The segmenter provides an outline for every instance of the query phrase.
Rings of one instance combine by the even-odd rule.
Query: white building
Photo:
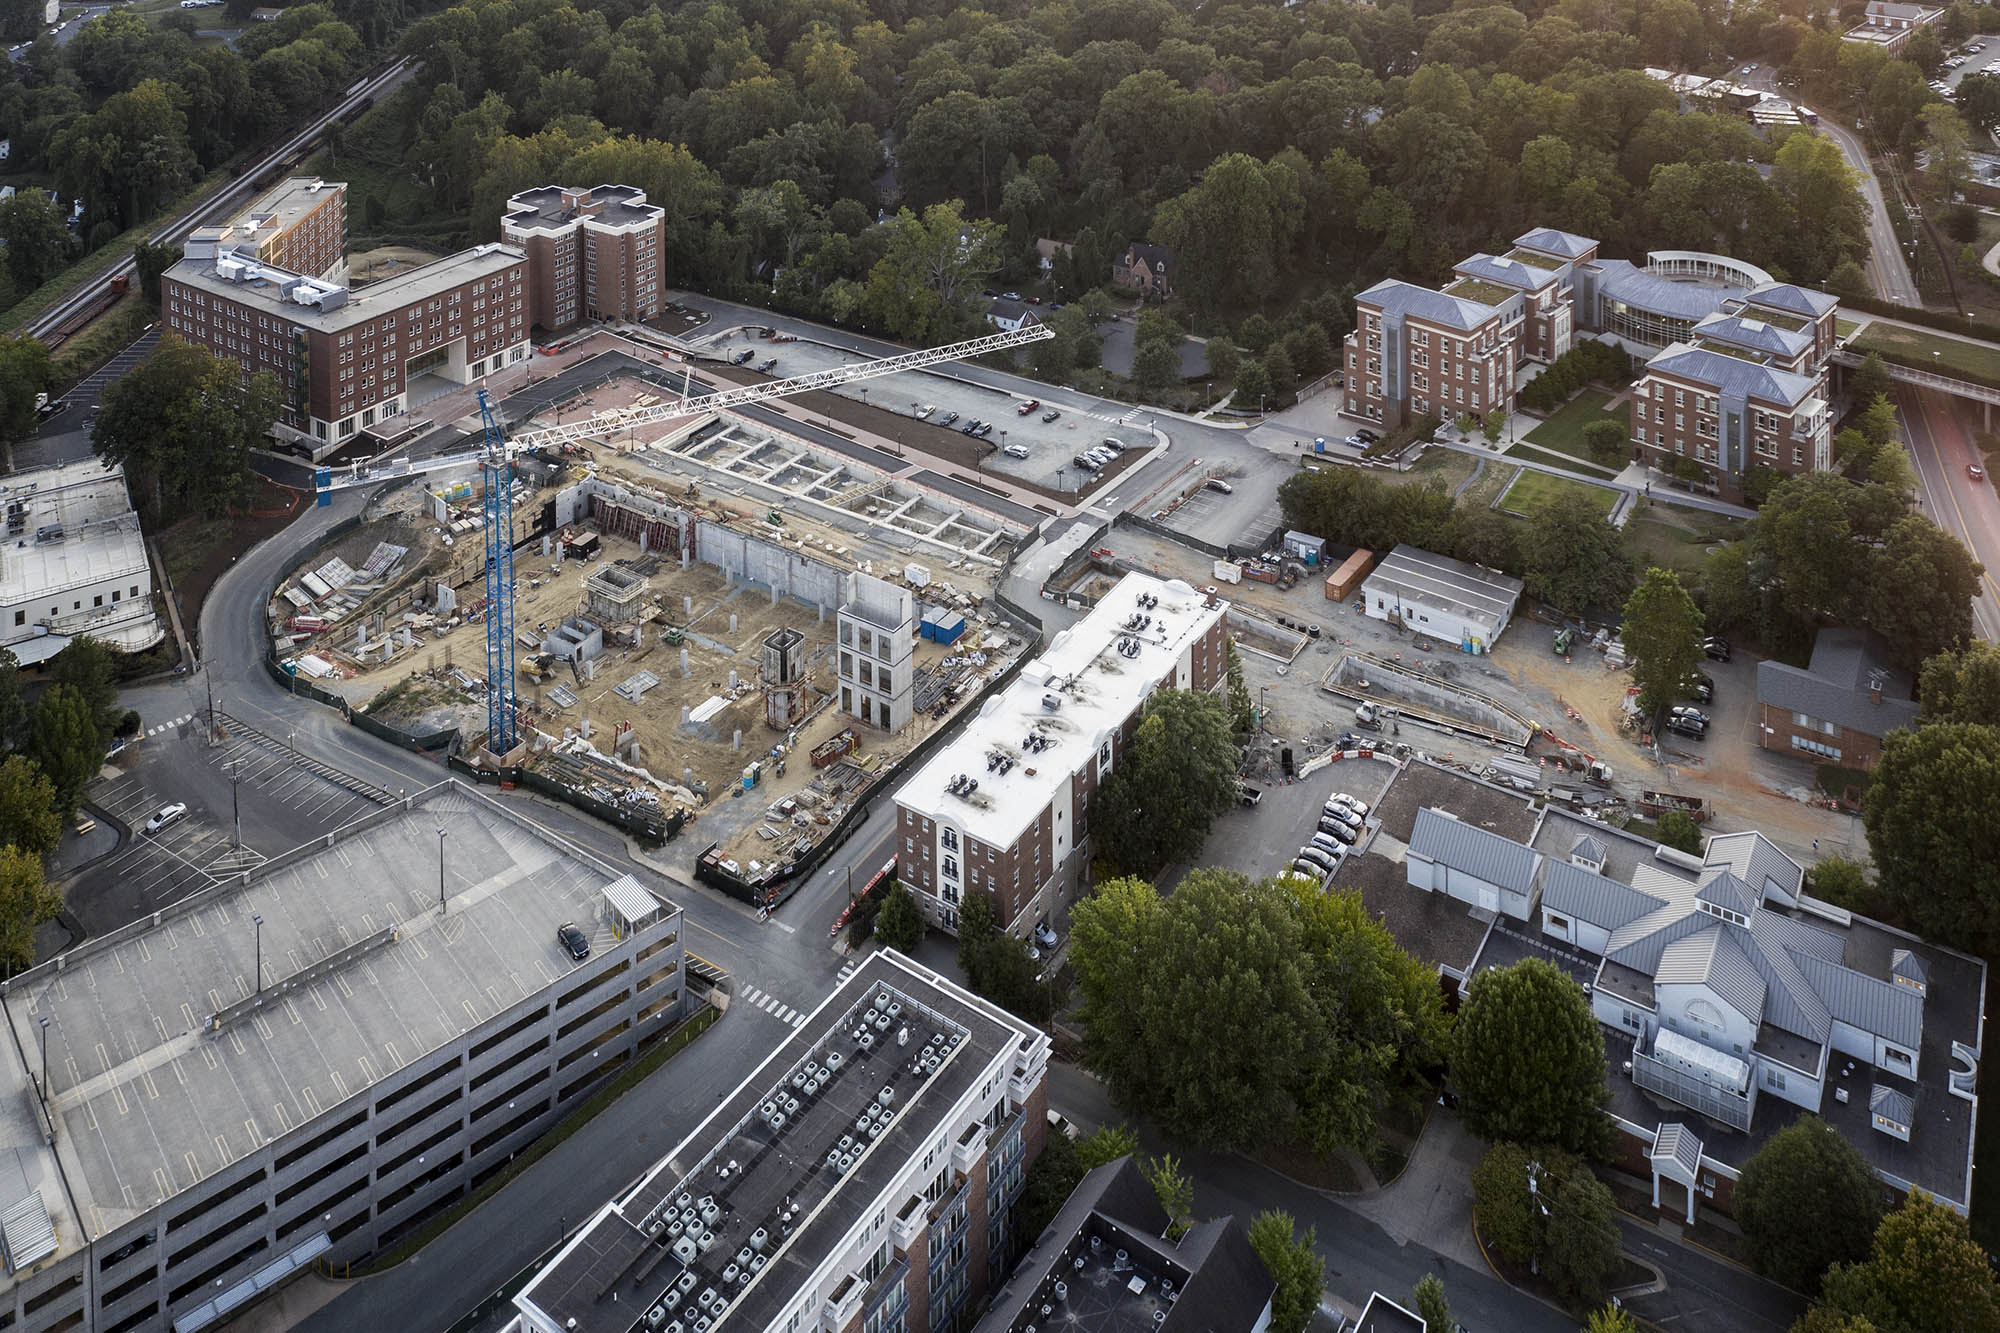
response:
[[[143,539],[120,466],[90,460],[14,474],[0,485],[0,503],[5,509],[5,544],[0,549],[0,642],[24,665],[46,661],[79,636],[90,636],[124,652],[141,652],[161,642],[165,632],[153,605],[153,578]]]
[[[1524,587],[1521,580],[1474,565],[1432,553],[1401,543],[1362,582],[1365,613],[1374,618],[1399,623],[1416,632],[1475,653],[1487,651],[1505,629]]]
[[[909,591],[862,572],[846,574],[845,596],[837,611],[838,643],[839,706],[842,713],[892,733],[903,728],[913,713],[914,645],[918,633],[914,598]]]
[[[932,757],[897,793],[900,877],[939,928],[955,931],[964,895],[982,890],[994,896],[1003,928],[1019,935],[1050,911],[1086,865],[1090,797],[1111,773],[1145,701],[1159,688],[1215,690],[1226,678],[1226,604],[1178,580],[1165,581],[1137,572],[1126,575],[1083,621],[1057,635],[1005,690],[989,699],[955,742]]]

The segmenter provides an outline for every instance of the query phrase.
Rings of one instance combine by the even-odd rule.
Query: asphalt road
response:
[[[1617,1218],[1624,1250],[1660,1270],[1666,1290],[1628,1299],[1625,1304],[1637,1315],[1664,1329],[1711,1329],[1758,1333],[1785,1333],[1805,1311],[1806,1302],[1798,1294],[1752,1274],[1699,1248],[1672,1242],[1655,1229],[1621,1212]]]
[[[1987,571],[1982,580],[1982,592],[1973,605],[1974,627],[1988,641],[2000,641],[2000,528],[2000,495],[1996,495],[1992,478],[1974,482],[1965,471],[1970,464],[1985,462],[1972,440],[1976,427],[1971,408],[1942,393],[1898,385],[1897,404],[1918,476],[1924,510],[1941,528],[1960,539]]]

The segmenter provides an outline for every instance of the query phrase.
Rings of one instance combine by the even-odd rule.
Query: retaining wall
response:
[[[1454,734],[1524,750],[1535,733],[1535,725],[1496,699],[1402,664],[1368,654],[1351,653],[1339,658],[1322,679],[1321,686],[1325,692],[1347,699],[1380,703],[1398,709],[1402,717]]]

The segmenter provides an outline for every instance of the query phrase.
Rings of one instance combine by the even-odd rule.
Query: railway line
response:
[[[219,208],[270,186],[276,174],[307,156],[328,126],[364,112],[377,97],[393,90],[409,73],[414,63],[408,56],[358,80],[333,106],[271,150],[244,167],[241,172],[148,236],[150,243],[179,241]],[[65,297],[25,325],[25,331],[54,349],[118,299],[132,282],[137,268],[129,254],[104,274]]]

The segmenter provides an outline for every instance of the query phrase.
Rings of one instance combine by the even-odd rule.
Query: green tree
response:
[[[1272,388],[1270,377],[1262,363],[1255,359],[1242,361],[1235,372],[1232,405],[1238,411],[1260,411],[1271,396]]]
[[[1179,292],[1198,306],[1211,309],[1245,307],[1275,297],[1287,275],[1287,262],[1305,208],[1299,174],[1278,159],[1266,164],[1247,154],[1231,152],[1209,163],[1198,184],[1158,208],[1153,230],[1161,242],[1176,252]]]
[[[1240,363],[1240,355],[1234,341],[1226,334],[1218,334],[1209,338],[1206,347],[1206,361],[1210,377],[1219,385],[1228,385],[1234,380]]]
[[[1024,941],[1001,930],[997,909],[991,893],[976,891],[967,895],[961,905],[957,962],[973,991],[1032,1022],[1045,1022],[1050,1015],[1054,1001],[1050,983],[1044,980]]]
[[[1179,1161],[1170,1154],[1164,1157],[1148,1159],[1142,1169],[1169,1221],[1167,1235],[1169,1239],[1178,1241],[1192,1225],[1192,1210],[1194,1194],[1194,1180],[1183,1171]]]
[[[1592,457],[1604,462],[1613,462],[1622,458],[1627,443],[1628,433],[1626,426],[1618,421],[1609,419],[1589,422],[1583,429],[1582,436],[1585,445]]]
[[[1244,320],[1240,327],[1236,341],[1254,356],[1261,356],[1270,346],[1275,338],[1275,331],[1269,321],[1260,313],[1253,313]]]
[[[1583,1329],[1583,1333],[1639,1333],[1638,1327],[1631,1315],[1621,1307],[1606,1305],[1592,1312]]]
[[[1964,544],[1921,514],[1907,514],[1889,525],[1880,546],[1868,554],[1866,588],[1862,598],[1868,626],[1886,639],[1900,664],[1913,668],[1937,653],[1973,640],[1972,601],[1980,593],[1983,567],[1971,557]]]
[[[1631,670],[1639,688],[1640,711],[1654,716],[1681,695],[1702,659],[1703,617],[1673,571],[1655,567],[1649,569],[1624,605],[1621,636],[1634,663]]]
[[[16,846],[39,856],[53,851],[60,840],[60,825],[53,786],[30,759],[21,755],[12,755],[0,763],[0,844]]]
[[[1880,400],[1887,400],[1893,392],[1893,382],[1879,353],[1870,351],[1864,358],[1862,365],[1850,376],[1849,385],[1852,401],[1861,405],[1868,405]]]
[[[1861,865],[1845,857],[1827,856],[1819,859],[1811,869],[1811,892],[1817,897],[1852,911],[1871,916],[1879,915],[1874,888]]]
[[[1608,522],[1597,502],[1590,496],[1567,488],[1532,511],[1519,538],[1523,578],[1529,592],[1570,614],[1622,604],[1632,589],[1635,574],[1620,532]]]
[[[868,274],[866,301],[870,314],[900,340],[922,344],[945,341],[971,325],[970,307],[983,281],[1000,267],[1001,228],[991,222],[967,220],[957,200],[926,207],[921,217],[905,208],[887,223],[889,242],[885,253]]]
[[[1244,677],[1242,662],[1232,639],[1226,643],[1226,667],[1227,695],[1232,727],[1239,740],[1246,741],[1257,729],[1257,717]]]
[[[1617,1261],[1616,1203],[1609,1190],[1578,1157],[1556,1148],[1505,1142],[1494,1145],[1473,1171],[1474,1213],[1479,1231],[1489,1246],[1512,1264],[1536,1263],[1542,1276],[1573,1306],[1589,1306],[1602,1299],[1604,1281]]]
[[[116,652],[101,640],[82,634],[65,647],[50,662],[50,679],[52,683],[71,687],[84,699],[105,738],[113,735],[121,716],[116,679],[118,660]]]
[[[173,243],[154,243],[142,240],[134,246],[133,257],[140,282],[143,299],[156,308],[160,305],[160,276],[183,257],[183,247]]]
[[[898,880],[892,880],[875,921],[874,934],[884,945],[907,953],[915,948],[923,937],[925,926],[922,911],[915,898]]]
[[[47,346],[38,339],[19,334],[0,337],[0,460],[8,471],[13,471],[13,446],[33,431],[39,420],[38,405],[48,386],[50,356]]]
[[[1415,1312],[1425,1323],[1426,1329],[1442,1330],[1447,1333],[1455,1327],[1456,1322],[1453,1317],[1443,1282],[1435,1274],[1426,1273],[1415,1286],[1413,1296]]]
[[[1978,639],[1957,650],[1937,653],[1924,661],[1919,678],[1918,694],[1923,722],[1961,722],[2000,726],[2000,647]]]
[[[1079,1160],[1078,1146],[1065,1135],[1051,1132],[1041,1153],[1028,1168],[1012,1214],[1012,1222],[1017,1238],[1030,1244],[1048,1227],[1088,1170]]]
[[[1298,1234],[1295,1220],[1289,1213],[1274,1210],[1258,1214],[1249,1227],[1250,1243],[1278,1285],[1272,1297],[1270,1328],[1273,1333],[1303,1333],[1319,1306],[1324,1288],[1324,1261],[1316,1251],[1316,1228],[1308,1227],[1303,1237]],[[1432,1325],[1443,1330],[1449,1325]]]
[[[1124,1124],[1103,1126],[1077,1142],[1077,1154],[1080,1165],[1088,1171],[1137,1152],[1139,1145],[1136,1133]]]
[[[1602,1033],[1579,986],[1568,974],[1545,960],[1530,958],[1504,968],[1483,970],[1474,978],[1452,1033],[1451,1082],[1458,1091],[1462,1118],[1472,1133],[1489,1140],[1536,1140],[1592,1157],[1603,1154],[1609,1143],[1605,1054]]]
[[[1117,765],[1101,789],[1090,827],[1099,851],[1120,868],[1146,873],[1195,855],[1206,840],[1215,818],[1231,807],[1237,796],[1238,752],[1227,702],[1212,693],[1166,689],[1152,695]]]
[[[1882,1215],[1882,1186],[1871,1165],[1845,1137],[1815,1116],[1804,1116],[1777,1132],[1745,1163],[1735,1194],[1735,1215],[1744,1232],[1752,1264],[1760,1273],[1796,1290],[1815,1291],[1824,1272],[1833,1264],[1858,1262],[1866,1257]]]
[[[1115,1101],[1129,1112],[1147,1115],[1170,1133],[1211,1147],[1244,1150],[1269,1141],[1284,1131],[1293,1114],[1289,1091],[1314,1036],[1315,1012],[1299,950],[1302,933],[1285,894],[1225,868],[1199,868],[1187,874],[1169,903],[1142,879],[1111,879],[1071,909],[1070,961],[1078,979],[1085,1062],[1105,1080]]]
[[[1981,1246],[1971,1236],[1965,1218],[1916,1189],[1900,1208],[1884,1217],[1876,1232],[1870,1254],[1862,1262],[1834,1266],[1825,1276],[1821,1303],[1836,1314],[1867,1319],[1880,1328],[1901,1333],[1943,1333],[2000,1327],[2000,1295],[1990,1262]]]
[[[61,894],[46,884],[40,856],[28,850],[10,845],[0,847],[0,967],[9,974],[32,966],[35,960],[34,935],[36,928],[56,917],[63,906]]]
[[[1151,396],[1158,396],[1178,386],[1181,380],[1180,354],[1173,346],[1161,341],[1148,341],[1137,345],[1133,358],[1132,377],[1134,383],[1141,391]]]
[[[261,441],[278,415],[281,390],[268,372],[245,377],[236,361],[223,359],[168,332],[153,351],[105,390],[91,431],[97,455],[124,467],[138,505],[156,518],[190,511],[216,519],[244,497],[252,479],[247,449]]]
[[[1863,803],[1863,820],[1882,895],[1905,924],[1924,937],[1983,955],[2000,949],[2000,844],[1986,834],[1986,819],[2000,797],[2000,729],[1955,721],[1890,732]]]
[[[104,760],[105,735],[85,698],[69,685],[55,684],[45,691],[35,711],[30,727],[27,754],[47,777],[55,792],[56,807],[65,818],[74,812],[89,781],[96,776]]]
[[[1838,475],[1820,472],[1794,477],[1774,486],[1751,531],[1750,575],[1753,585],[1770,586],[1788,616],[1808,627],[1823,620],[1841,621],[1856,595],[1864,553],[1854,538],[1847,507],[1855,487]]]
[[[66,266],[74,244],[61,208],[41,190],[32,188],[19,191],[0,203],[0,240],[5,242],[7,268],[20,292],[32,291]]]
[[[1689,815],[1682,811],[1670,810],[1660,816],[1657,825],[1660,843],[1664,845],[1689,854],[1699,854],[1702,844],[1702,837],[1699,827]]]
[[[30,716],[30,711],[22,689],[22,681],[18,659],[10,650],[0,647],[0,752],[11,751],[20,747],[26,739]]]

